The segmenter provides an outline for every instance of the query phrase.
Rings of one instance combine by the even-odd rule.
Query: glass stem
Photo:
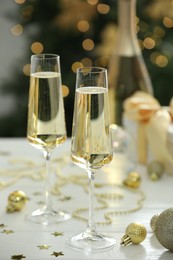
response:
[[[50,167],[51,152],[46,150],[44,151],[45,165],[46,163],[45,168],[45,208],[48,210],[52,208],[52,203],[50,194],[51,184]]]
[[[94,179],[95,175],[94,177],[94,172],[91,170],[86,171],[88,172],[89,186],[89,213],[88,220],[87,231],[91,233],[94,233],[96,229],[95,225],[94,214]]]

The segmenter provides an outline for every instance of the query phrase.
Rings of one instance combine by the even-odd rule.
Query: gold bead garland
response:
[[[100,211],[109,209],[110,202],[114,202],[120,199],[124,199],[125,193],[124,191],[137,194],[139,196],[135,206],[129,209],[107,211],[103,216],[105,221],[98,221],[97,224],[102,225],[107,225],[112,223],[113,219],[116,215],[132,213],[141,209],[145,198],[145,194],[137,188],[132,188],[125,185],[116,184],[108,183],[95,183],[95,187],[99,189],[103,187],[112,187],[113,189],[117,188],[121,190],[121,192],[108,192],[99,194],[95,193],[95,196],[99,205],[96,209]],[[0,189],[1,189],[14,184],[21,179],[26,177],[30,178],[35,181],[39,181],[44,179],[44,168],[43,163],[35,162],[31,160],[24,158],[18,158],[8,161],[14,168],[6,169],[0,169],[0,176],[2,177],[7,176],[12,178],[12,180],[4,181],[0,181]],[[85,192],[88,192],[88,185],[87,181],[88,179],[86,175],[78,174],[71,174],[67,176],[64,176],[60,169],[67,165],[69,162],[71,163],[69,156],[65,154],[60,157],[52,159],[52,164],[51,166],[57,176],[57,180],[51,190],[54,195],[61,195],[61,188],[68,184],[73,184],[81,186]],[[72,214],[74,218],[78,219],[78,220],[87,222],[87,217],[83,216],[88,210],[88,208],[77,208]]]
[[[108,186],[112,186],[117,187],[123,190],[125,190],[131,193],[137,194],[140,197],[137,199],[136,206],[133,207],[129,209],[118,210],[108,211],[105,213],[104,214],[104,221],[97,221],[96,224],[99,225],[107,225],[111,224],[115,216],[116,217],[118,215],[124,215],[129,214],[135,212],[139,210],[143,207],[143,203],[145,199],[145,193],[140,190],[129,188],[123,185],[114,184],[103,184],[101,185]],[[97,200],[101,205],[100,207],[96,207],[95,210],[100,210],[107,209],[109,208],[109,204],[107,201],[107,199],[111,200],[115,200],[124,198],[124,195],[116,193],[114,194],[110,193],[112,194],[107,193],[105,197],[105,194],[95,194],[95,196],[97,199]],[[73,217],[81,221],[87,222],[87,216],[86,218],[83,214],[88,211],[88,208],[77,208],[73,213]]]
[[[25,158],[18,157],[18,158],[9,159],[8,162],[9,167],[5,169],[0,168],[0,175],[1,179],[0,184],[0,189],[3,189],[7,187],[15,184],[20,180],[23,178],[29,178],[35,181],[39,181],[44,179],[44,167],[43,163],[38,162]],[[56,163],[56,169],[55,169],[57,173],[60,172],[60,167],[64,167],[69,160],[67,155],[62,155],[62,157],[60,157],[52,159],[52,165]],[[61,181],[63,180],[63,176],[60,174],[59,175],[61,175]],[[10,181],[9,179],[8,177],[10,177]]]

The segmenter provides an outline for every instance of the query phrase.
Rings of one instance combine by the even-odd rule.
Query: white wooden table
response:
[[[160,213],[167,208],[172,207],[173,203],[172,188],[173,182],[173,178],[164,174],[161,180],[153,183],[148,177],[145,167],[139,166],[135,169],[140,173],[142,180],[139,192],[131,192],[121,186],[122,182],[127,175],[118,166],[114,161],[107,167],[97,173],[95,183],[104,185],[101,187],[96,185],[95,192],[97,194],[116,193],[122,195],[121,199],[109,201],[109,208],[102,210],[96,211],[96,221],[104,221],[104,213],[111,211],[129,210],[136,206],[137,202],[140,198],[140,192],[144,192],[146,197],[142,208],[133,213],[117,215],[113,217],[113,222],[109,225],[97,225],[98,231],[113,235],[116,239],[115,247],[107,251],[92,253],[88,253],[71,249],[66,244],[67,237],[73,234],[84,230],[87,224],[74,218],[64,222],[47,226],[31,223],[24,218],[28,212],[38,207],[43,199],[44,181],[40,180],[32,180],[31,175],[36,176],[39,171],[44,167],[44,162],[41,152],[30,146],[26,139],[11,139],[0,139],[0,234],[0,260],[19,259],[39,260],[57,258],[54,252],[61,252],[58,259],[117,259],[121,260],[126,259],[134,260],[155,259],[163,260],[173,259],[173,254],[160,245],[150,227],[150,221],[153,215]],[[55,150],[52,159],[52,172],[57,171],[65,177],[64,185],[60,190],[62,194],[53,196],[53,199],[55,208],[61,208],[72,213],[78,208],[83,207],[87,207],[88,199],[88,195],[83,186],[67,181],[72,179],[77,180],[82,179],[87,182],[86,175],[83,170],[71,163],[69,155],[70,153],[70,139],[66,143]],[[147,232],[147,238],[139,245],[120,246],[120,241],[125,232],[126,226],[132,222],[139,222],[146,226]],[[11,213],[6,213],[8,195],[15,190],[21,190],[25,192],[29,199],[22,211]],[[60,156],[60,158],[65,157],[66,161],[54,160]],[[54,180],[58,188],[58,179],[56,176]],[[55,232],[63,233],[59,236],[54,236]],[[96,199],[95,206],[100,206]],[[58,170],[60,165],[62,170]],[[62,181],[62,176],[59,180]]]

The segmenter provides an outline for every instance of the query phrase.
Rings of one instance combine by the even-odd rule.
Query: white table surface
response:
[[[74,250],[66,245],[66,239],[71,235],[84,230],[86,226],[86,223],[73,218],[67,221],[47,226],[42,226],[38,224],[29,222],[25,218],[28,212],[38,207],[39,201],[43,201],[44,197],[40,194],[44,191],[44,181],[31,180],[31,172],[37,177],[37,171],[44,166],[44,161],[41,152],[29,145],[26,139],[20,138],[18,139],[12,138],[10,139],[0,139],[0,224],[4,224],[6,227],[0,227],[0,260],[7,260],[12,259],[16,255],[22,255],[27,259],[31,260],[56,259],[52,252],[62,252],[62,255],[57,258],[62,259],[117,259],[121,260],[125,259],[134,260],[155,259],[164,260],[173,259],[173,254],[160,245],[150,227],[150,221],[153,215],[161,213],[166,208],[172,207],[173,203],[172,188],[173,182],[173,178],[165,174],[158,182],[152,182],[148,177],[145,167],[139,166],[135,169],[140,173],[142,180],[140,190],[145,193],[146,197],[142,208],[134,213],[117,215],[113,220],[112,224],[108,225],[98,225],[96,230],[113,235],[116,239],[115,247],[109,250],[95,253],[88,253],[81,251]],[[84,190],[82,186],[74,183],[67,183],[68,176],[72,177],[77,175],[86,176],[86,174],[83,170],[71,163],[69,155],[70,147],[69,139],[65,144],[56,149],[53,154],[52,159],[65,155],[67,160],[62,166],[60,173],[66,178],[66,183],[61,189],[61,195],[53,197],[55,208],[60,208],[73,213],[74,210],[80,207],[87,207],[88,199],[88,195]],[[113,160],[109,166],[100,171],[96,174],[95,183],[104,183],[104,187],[95,189],[95,193],[117,191],[123,195],[123,199],[110,203],[110,207],[105,211],[118,210],[125,210],[135,207],[140,193],[134,193],[115,186],[110,187],[109,183],[121,184],[126,175]],[[121,237],[125,234],[125,228],[132,222],[139,222],[146,226],[147,232],[147,238],[139,245],[120,246]],[[16,190],[21,190],[25,192],[29,199],[22,211],[11,213],[6,213],[6,208],[9,194]],[[103,221],[103,215],[104,211],[99,211],[95,213],[97,221]],[[52,171],[56,170],[59,166],[57,162],[53,162]],[[57,236],[51,235],[55,232],[63,232],[62,236]],[[71,200],[62,201],[63,196],[70,196]],[[48,245],[49,249],[39,249],[40,245]],[[3,230],[11,230],[14,232],[9,234]],[[58,179],[56,176],[56,181],[58,184]]]

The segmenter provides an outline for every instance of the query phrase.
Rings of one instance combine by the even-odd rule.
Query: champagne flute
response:
[[[97,67],[85,67],[77,70],[75,100],[73,121],[72,136],[71,153],[72,161],[80,167],[87,171],[89,183],[89,209],[88,224],[86,230],[81,233],[68,238],[67,244],[77,249],[80,249],[88,251],[108,249],[115,245],[115,239],[112,237],[97,233],[94,217],[94,176],[96,171],[101,168],[112,160],[113,152],[110,131],[109,111],[108,100],[108,94],[107,71],[105,68]]]
[[[70,214],[67,213],[60,210],[56,212],[52,207],[52,201],[50,191],[50,161],[52,152],[55,147],[65,142],[66,138],[66,130],[64,114],[64,107],[63,103],[62,90],[60,66],[60,57],[55,54],[40,54],[31,56],[31,66],[30,87],[29,94],[28,115],[27,138],[30,144],[42,151],[46,162],[45,181],[45,205],[41,208],[37,209],[27,216],[27,219],[41,224],[46,225],[60,221],[66,220],[70,218]]]

